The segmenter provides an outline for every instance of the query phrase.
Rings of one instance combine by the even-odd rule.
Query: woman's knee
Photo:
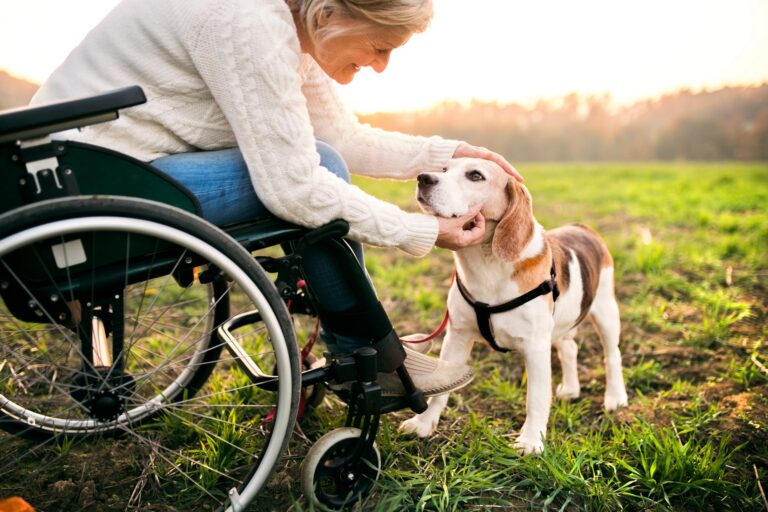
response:
[[[349,183],[350,181],[350,174],[347,165],[337,150],[327,143],[318,140],[316,143],[316,147],[321,159],[320,164],[335,175]]]

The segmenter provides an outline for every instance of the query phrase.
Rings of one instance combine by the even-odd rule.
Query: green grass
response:
[[[626,510],[765,510],[754,472],[756,468],[765,488],[768,477],[768,354],[765,347],[768,283],[768,165],[725,163],[713,164],[518,164],[533,195],[535,216],[546,228],[569,222],[583,222],[600,230],[615,257],[617,290],[622,310],[622,346],[630,406],[611,415],[603,412],[604,375],[598,338],[590,326],[579,334],[582,398],[573,402],[554,402],[544,455],[519,457],[512,446],[525,415],[525,378],[519,354],[499,355],[480,345],[473,350],[473,362],[477,375],[472,385],[453,395],[434,437],[421,441],[397,433],[397,424],[410,415],[404,411],[386,417],[378,440],[384,461],[383,474],[362,510],[578,510],[601,511]],[[441,320],[452,267],[450,252],[437,249],[423,259],[412,258],[395,250],[367,249],[367,264],[377,289],[400,333],[430,332]],[[412,184],[358,179],[355,183],[374,194],[416,212]],[[310,422],[304,432],[320,434],[329,427],[323,420]],[[297,497],[293,509],[304,510],[307,502]]]

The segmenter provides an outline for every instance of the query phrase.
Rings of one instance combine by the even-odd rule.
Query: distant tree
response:
[[[362,117],[364,121],[383,128],[424,135],[438,134],[492,147],[517,161],[554,160],[641,160],[656,159],[717,160],[721,159],[768,160],[768,83],[760,86],[744,87],[728,87],[711,91],[694,92],[686,89],[651,100],[646,100],[621,108],[614,106],[609,95],[589,96],[571,94],[559,99],[542,99],[532,107],[476,101],[468,103],[445,102],[432,109],[417,112],[376,114]]]
[[[756,151],[754,157],[757,160],[768,160],[768,105],[760,111],[755,120],[752,134],[754,142],[753,146]]]
[[[694,160],[721,160],[733,158],[733,148],[728,145],[724,127],[716,121],[711,119],[689,118],[685,117],[679,120],[667,130],[663,134],[657,148],[657,155],[660,159],[669,160],[679,159]]]

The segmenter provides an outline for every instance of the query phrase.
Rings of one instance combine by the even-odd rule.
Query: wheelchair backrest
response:
[[[198,202],[183,186],[146,164],[130,157],[107,149],[77,142],[65,141],[52,141],[51,144],[58,160],[59,174],[70,170],[73,174],[77,187],[76,193],[67,195],[118,195],[152,200],[180,208],[191,213],[199,213],[200,209]],[[35,201],[35,184],[28,172],[23,150],[15,143],[0,144],[0,214]]]

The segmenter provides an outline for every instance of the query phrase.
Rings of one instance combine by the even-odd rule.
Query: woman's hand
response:
[[[439,231],[436,243],[438,247],[455,250],[481,243],[485,233],[485,220],[483,216],[480,212],[481,205],[472,206],[465,216],[451,218],[437,217],[439,224]]]
[[[487,148],[475,146],[462,142],[457,147],[453,155],[454,158],[460,158],[464,157],[473,158],[479,158],[489,160],[495,162],[504,170],[518,181],[522,182],[523,178],[509,162],[504,157],[499,154],[489,150]]]

